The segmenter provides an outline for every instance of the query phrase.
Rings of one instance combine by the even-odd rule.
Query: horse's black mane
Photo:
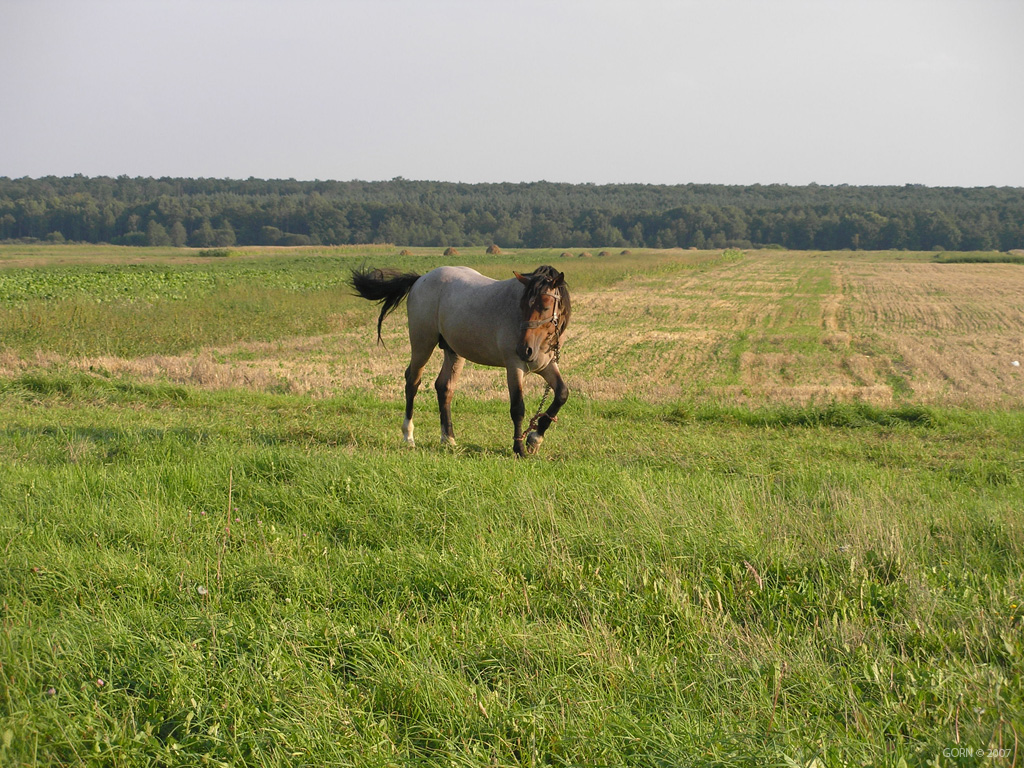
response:
[[[556,283],[561,282],[557,288],[560,297],[558,331],[559,337],[563,334],[568,326],[571,315],[571,300],[568,287],[564,281],[564,274],[552,266],[548,265],[543,265],[538,267],[532,272],[522,275],[530,280],[526,288],[523,299],[524,307],[531,305],[541,293],[549,289],[553,289]]]

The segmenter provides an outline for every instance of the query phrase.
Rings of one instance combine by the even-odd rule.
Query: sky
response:
[[[970,186],[1024,186],[1024,0],[0,0],[0,176],[103,175],[362,180],[406,179],[476,182],[807,184]]]

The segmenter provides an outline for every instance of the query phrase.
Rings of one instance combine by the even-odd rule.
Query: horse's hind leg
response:
[[[436,342],[419,341],[410,334],[411,338],[412,354],[409,366],[405,372],[405,394],[406,398],[405,419],[403,423],[403,434],[406,445],[411,447],[415,446],[414,439],[413,410],[415,397],[421,383],[423,370],[434,349]]]
[[[450,407],[454,391],[454,386],[466,360],[448,348],[444,350],[444,361],[439,375],[435,383],[440,413],[441,431],[441,442],[450,445],[455,445],[455,435],[452,423]]]

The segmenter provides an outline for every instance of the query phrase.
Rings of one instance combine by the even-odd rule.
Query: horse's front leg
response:
[[[507,368],[507,376],[510,400],[510,414],[514,427],[514,442],[513,446],[514,454],[519,457],[524,455],[524,438],[522,430],[522,424],[525,414],[525,405],[523,393],[523,372],[519,367],[511,366]]]
[[[535,431],[531,431],[526,437],[526,449],[528,453],[535,453],[543,441],[545,433],[552,423],[556,421],[558,412],[567,400],[569,395],[569,389],[561,375],[556,362],[552,362],[542,370],[538,372],[552,389],[553,395],[553,401],[544,413],[538,418]]]

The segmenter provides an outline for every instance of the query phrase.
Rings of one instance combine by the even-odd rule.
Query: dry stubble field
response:
[[[501,260],[524,269],[548,260],[566,271],[574,293],[574,320],[564,347],[563,369],[574,392],[596,399],[631,397],[658,402],[680,399],[713,400],[752,406],[857,401],[883,406],[902,402],[989,407],[1019,407],[1024,396],[1022,369],[1011,364],[1024,358],[1024,267],[1003,263],[936,263],[931,254],[659,251],[606,259],[560,259],[547,252],[524,252]],[[31,368],[70,367],[213,388],[247,388],[328,396],[353,388],[370,388],[382,399],[400,399],[408,347],[402,310],[385,323],[384,348],[374,345],[374,310],[369,304],[340,296],[329,333],[210,345],[177,354],[109,355],[64,355],[51,350],[0,350],[0,374],[9,375]],[[460,392],[477,398],[505,398],[504,373],[469,365],[459,384]],[[478,256],[467,259],[491,275],[502,277],[509,268],[486,263]],[[384,265],[403,261],[380,247],[367,258]]]

